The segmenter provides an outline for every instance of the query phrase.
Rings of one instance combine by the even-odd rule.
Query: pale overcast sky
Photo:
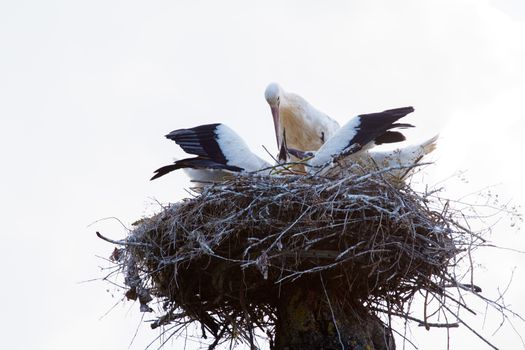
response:
[[[413,104],[417,111],[408,120],[418,126],[409,136],[415,143],[440,132],[439,148],[435,155],[436,165],[428,168],[426,180],[431,185],[464,169],[469,183],[450,182],[448,195],[454,197],[493,185],[502,198],[524,205],[523,169],[525,144],[525,4],[524,0],[240,1],[125,1],[19,0],[0,2],[0,153],[3,166],[0,176],[2,231],[1,342],[3,349],[127,349],[138,326],[138,333],[130,349],[143,349],[158,334],[142,323],[138,305],[126,301],[101,318],[122,296],[105,282],[78,283],[103,276],[100,267],[113,248],[95,237],[96,229],[113,238],[123,238],[126,232],[116,221],[104,221],[88,227],[94,220],[116,216],[126,225],[158,209],[154,201],[171,202],[184,198],[188,182],[183,173],[175,173],[150,183],[152,171],[184,153],[162,135],[174,129],[212,122],[224,122],[239,132],[256,152],[266,157],[261,145],[274,146],[273,124],[263,94],[265,86],[273,80],[298,93],[342,123],[353,115]],[[505,288],[514,270],[514,282],[505,300],[518,312],[525,313],[525,255],[490,249],[478,253],[476,279],[488,296],[497,296],[497,287]],[[491,312],[484,327],[482,314],[473,325],[502,349],[524,348],[508,324],[493,336],[501,318]],[[439,329],[428,332],[415,328],[410,338],[422,349],[446,349],[446,331]],[[496,244],[525,250],[524,233],[501,223],[490,237]],[[481,349],[487,347],[465,329],[451,330],[451,349]],[[516,329],[525,335],[524,323],[515,321]],[[181,348],[182,339],[166,348]],[[198,343],[189,341],[188,349],[198,348]]]

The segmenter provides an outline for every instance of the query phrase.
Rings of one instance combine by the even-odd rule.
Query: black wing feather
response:
[[[386,143],[390,143],[401,142],[406,140],[406,138],[401,132],[393,131],[387,131],[373,140],[376,145],[380,145]]]
[[[209,169],[226,170],[235,172],[239,172],[245,170],[239,167],[226,165],[226,164],[219,163],[209,159],[200,157],[196,157],[194,158],[188,158],[176,161],[172,164],[162,167],[154,171],[154,176],[149,180],[153,180],[165,175],[175,170],[184,168],[203,169]]]
[[[217,138],[218,136],[216,132],[217,127],[222,124],[217,123],[213,124],[207,124],[187,129],[181,129],[175,130],[166,135],[167,138],[174,141],[187,153],[211,159],[217,163],[226,164],[227,160],[224,154],[223,154]]]
[[[414,127],[410,124],[394,123],[415,110],[413,107],[404,107],[400,108],[392,109],[377,113],[359,115],[360,121],[356,134],[349,143],[349,146],[356,144],[363,146],[373,141],[377,144],[398,142],[406,140],[405,139],[404,135],[399,132],[388,131],[394,128],[403,128]]]

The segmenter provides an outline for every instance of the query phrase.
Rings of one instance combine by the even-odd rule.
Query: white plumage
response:
[[[277,146],[281,148],[283,133],[286,129],[286,142],[288,147],[302,151],[314,151],[320,148],[327,140],[331,138],[340,127],[337,122],[324,113],[318,110],[300,96],[286,91],[276,83],[270,83],[265,90],[265,98],[270,106],[273,118],[277,142]]]
[[[271,166],[270,164],[252,152],[244,140],[233,130],[224,124],[218,124],[215,132],[216,138],[214,138],[219,148],[217,151],[221,152],[226,160],[226,164],[242,168],[244,171],[249,172],[258,171]]]
[[[422,158],[434,151],[437,145],[438,135],[437,135],[421,143],[387,151],[367,151],[354,154],[341,161],[341,159],[335,167],[328,163],[325,168],[309,168],[309,172],[318,172],[324,175],[332,175],[343,176],[356,170],[353,165],[357,164],[362,170],[369,171],[374,171],[392,168],[383,174],[384,177],[393,182],[399,182],[404,180],[408,175],[414,171],[416,165],[420,162]]]
[[[242,138],[225,124],[207,124],[187,129],[178,129],[165,136],[174,141],[187,153],[195,155],[197,157],[177,160],[172,164],[160,168],[156,170],[152,180],[178,169],[184,169],[192,180],[200,183],[219,182],[224,180],[236,172],[250,172],[259,171],[272,166],[252,152]]]
[[[196,187],[204,187],[204,186],[224,181],[232,177],[232,172],[224,170],[217,169],[201,168],[188,168],[190,167],[182,169],[189,178],[191,182]]]
[[[333,136],[316,152],[314,157],[309,162],[310,167],[317,167],[322,166],[328,162],[334,157],[342,153],[346,149],[352,145],[351,140],[356,134],[359,123],[359,117],[353,118],[339,129],[337,133]]]
[[[435,150],[437,146],[437,142],[439,135],[435,135],[435,136],[419,144],[411,145],[403,148],[399,148],[392,151],[374,152],[369,152],[369,155],[378,169],[383,169],[395,167],[398,167],[399,169],[390,170],[387,175],[394,179],[401,181],[415,169],[413,168],[407,168],[415,165],[420,162],[422,158]]]

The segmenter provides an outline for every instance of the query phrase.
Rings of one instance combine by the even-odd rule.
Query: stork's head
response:
[[[278,107],[280,103],[280,99],[282,88],[276,83],[270,83],[267,87],[265,91],[265,98],[268,103],[271,107],[275,107],[274,106]]]
[[[275,130],[277,145],[279,147],[281,146],[280,123],[279,108],[281,100],[282,88],[276,83],[270,83],[267,87],[265,91],[265,98],[267,102],[270,106],[273,118]]]

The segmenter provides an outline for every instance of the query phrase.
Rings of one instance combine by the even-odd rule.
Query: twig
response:
[[[116,245],[133,246],[137,246],[141,247],[152,248],[150,244],[138,242],[131,242],[124,240],[122,240],[118,241],[107,238],[97,231],[96,233],[97,237],[103,240]]]

